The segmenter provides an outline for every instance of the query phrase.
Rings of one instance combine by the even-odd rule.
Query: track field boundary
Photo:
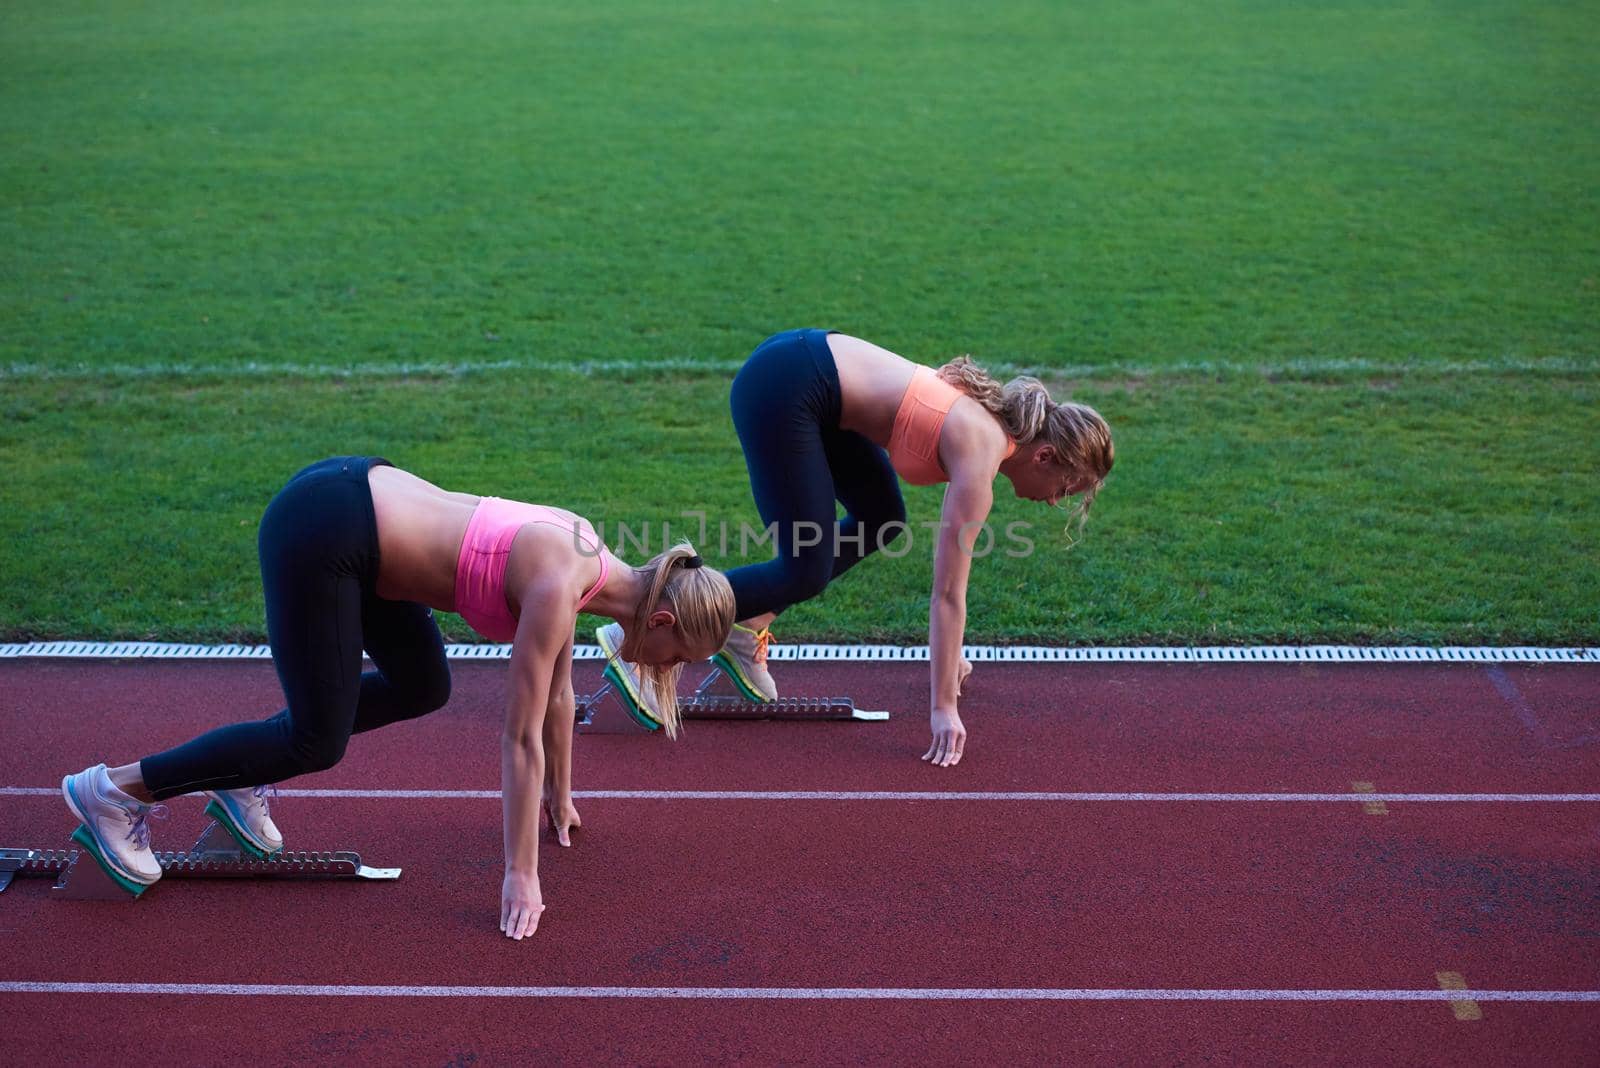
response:
[[[1063,663],[1084,662],[1151,663],[1600,663],[1600,647],[1482,646],[1355,646],[1351,645],[1191,646],[1124,646],[1068,647],[1018,645],[1014,646],[964,646],[964,656],[977,663]],[[0,659],[45,658],[90,659],[237,660],[271,659],[270,648],[264,645],[78,641],[63,640],[0,644]],[[776,661],[861,662],[927,662],[927,646],[797,643],[773,645],[768,656]],[[445,647],[450,660],[506,660],[510,656],[510,644],[452,643]],[[598,645],[574,645],[574,660],[596,661],[605,659]]]

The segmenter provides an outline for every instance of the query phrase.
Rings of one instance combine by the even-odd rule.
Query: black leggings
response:
[[[288,708],[263,721],[222,727],[140,762],[144,784],[157,800],[205,789],[231,789],[266,784],[331,767],[341,760],[350,735],[426,714],[444,705],[450,694],[450,676],[441,636],[427,606],[386,600],[375,595],[379,558],[376,523],[367,472],[388,461],[370,457],[337,457],[309,466],[294,476],[270,503],[262,519],[258,540],[269,640]],[[378,670],[361,673],[363,647]]]
[[[840,428],[841,390],[825,329],[802,329],[775,334],[756,348],[733,380],[730,397],[733,419],[746,459],[754,499],[763,523],[776,526],[774,559],[733,569],[726,574],[736,596],[738,619],[776,611],[818,595],[831,580],[900,534],[906,515],[898,480],[885,451],[860,434]],[[836,500],[844,505],[848,516],[836,522]]]

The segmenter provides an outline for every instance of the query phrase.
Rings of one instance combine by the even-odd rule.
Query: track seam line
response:
[[[0,993],[194,995],[208,996],[586,998],[813,1000],[882,1000],[1087,1001],[1110,1000],[1167,1001],[1375,1001],[1420,1002],[1498,1001],[1507,1002],[1600,1002],[1600,990],[1330,989],[1031,988],[726,987],[505,986],[165,983],[34,981],[2,981]]]
[[[644,800],[787,801],[1081,802],[1137,803],[1356,803],[1367,805],[1376,802],[1458,804],[1487,803],[1600,803],[1600,793],[1372,793],[1360,791],[1346,793],[1186,792],[918,791],[868,791],[652,790],[596,789],[573,791],[576,799]],[[276,791],[281,797],[357,800],[500,800],[500,790],[315,789],[301,788]],[[59,787],[11,787],[0,787],[0,797],[33,797],[60,796]]]

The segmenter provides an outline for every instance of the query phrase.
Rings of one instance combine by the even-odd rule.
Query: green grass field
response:
[[[1600,639],[1600,80],[1590,55],[1596,3],[916,3],[450,4],[348,4],[10,6],[0,22],[0,637],[259,638],[262,629],[253,528],[269,495],[297,466],[331,452],[378,451],[446,486],[560,503],[612,523],[675,520],[688,508],[736,523],[755,520],[725,402],[731,370],[769,332],[802,324],[839,327],[931,364],[965,351],[1004,371],[1030,370],[1103,411],[1117,434],[1119,461],[1080,546],[1063,551],[1058,516],[1005,499],[996,520],[1035,522],[1035,555],[981,561],[969,600],[973,639],[1069,642],[1328,640],[1592,643]],[[920,552],[872,562],[784,620],[779,637],[920,639],[931,561]],[[913,519],[936,515],[937,491],[910,491]]]

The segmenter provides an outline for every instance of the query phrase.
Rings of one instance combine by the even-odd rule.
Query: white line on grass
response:
[[[742,367],[742,360],[710,361],[682,358],[647,361],[640,360],[546,361],[525,358],[484,361],[441,361],[334,363],[261,363],[209,364],[174,362],[156,362],[141,364],[86,364],[54,365],[35,363],[16,363],[0,366],[0,380],[94,380],[163,378],[220,380],[278,378],[393,379],[411,377],[459,377],[510,372],[562,373],[588,377],[611,374],[650,372],[733,375]]]
[[[1451,1002],[1465,1000],[1511,1002],[1600,1002],[1599,990],[1316,989],[1056,988],[700,987],[360,985],[2,981],[0,993],[87,994],[189,996],[456,998],[537,998],[825,1000],[1124,1001],[1302,1001]]]
[[[389,379],[409,377],[455,377],[508,373],[558,373],[589,377],[617,374],[668,372],[732,377],[742,365],[742,359],[706,359],[679,356],[648,360],[625,359],[553,360],[527,356],[491,360],[363,362],[247,362],[220,364],[156,361],[138,364],[50,364],[24,361],[0,365],[0,380],[92,380],[162,378],[225,380],[245,378]],[[1429,361],[1355,358],[1290,360],[1271,363],[1224,360],[1182,360],[1159,365],[1081,364],[1058,365],[991,361],[985,364],[998,375],[1030,374],[1053,379],[1139,379],[1194,376],[1243,375],[1279,378],[1317,378],[1344,375],[1447,377],[1488,374],[1534,374],[1593,375],[1600,372],[1600,359],[1565,357],[1528,358],[1507,356],[1489,359]]]
[[[652,801],[750,801],[963,802],[1132,803],[1368,803],[1380,801],[1396,803],[1600,803],[1600,793],[1405,793],[1327,792],[1323,793],[1211,792],[902,791],[612,790],[574,790],[574,798]],[[276,791],[281,797],[350,800],[500,800],[500,790],[316,789],[292,788]],[[59,796],[60,790],[55,787],[0,787],[0,797]]]

